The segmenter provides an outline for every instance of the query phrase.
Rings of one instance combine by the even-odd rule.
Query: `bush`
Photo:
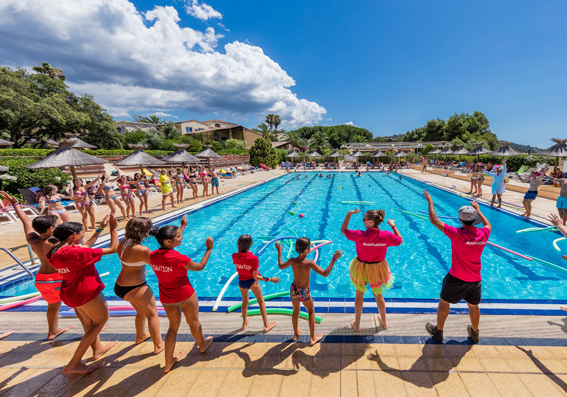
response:
[[[145,136],[145,143],[149,144],[148,145],[148,148],[152,150],[160,150],[165,140],[165,136],[156,129],[156,128],[153,127],[145,131],[146,138]]]
[[[224,145],[225,149],[232,149],[245,150],[246,148],[246,141],[235,139],[229,139],[224,142]]]
[[[122,135],[126,144],[137,144],[144,141],[146,137],[145,131],[141,130],[134,130],[136,131],[131,131],[126,133]]]
[[[218,141],[208,140],[203,144],[206,146],[210,146],[211,149],[215,152],[217,152],[223,150],[223,148],[221,144]]]
[[[271,141],[262,138],[258,138],[254,141],[254,145],[250,148],[249,152],[250,156],[250,163],[255,167],[259,167],[261,163],[269,167],[276,167],[278,163],[277,162],[276,152],[275,151],[271,144]]]
[[[198,152],[202,151],[203,147],[202,143],[196,139],[189,135],[183,135],[180,140],[181,142],[182,143],[190,145],[185,149],[189,152]]]

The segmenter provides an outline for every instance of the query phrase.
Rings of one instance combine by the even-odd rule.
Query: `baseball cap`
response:
[[[458,211],[458,216],[460,220],[466,221],[471,222],[469,221],[474,221],[473,224],[474,225],[481,223],[481,221],[476,210],[471,206],[462,206]]]

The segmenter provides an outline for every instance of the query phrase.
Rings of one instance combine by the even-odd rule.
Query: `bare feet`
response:
[[[15,333],[15,331],[11,331],[9,332],[5,332],[7,333],[0,334],[0,339],[2,339],[14,333]]]
[[[379,316],[378,315],[378,319],[380,323],[385,330],[388,329],[387,321],[385,320],[381,320],[383,319]]]
[[[84,374],[89,373],[97,369],[97,366],[93,365],[88,366],[82,363],[78,364],[80,365],[70,367],[69,365],[64,368],[62,372],[64,374],[74,374],[72,373]]]
[[[251,320],[250,318],[247,318],[246,321],[243,322],[242,331],[246,330],[247,326]]]
[[[163,341],[161,345],[159,345],[155,346],[154,353],[156,355],[164,351],[165,347],[165,345]]]
[[[115,341],[104,346],[103,347],[100,351],[93,352],[93,361],[95,361],[99,359],[101,357],[107,352],[115,346],[118,342],[119,341]]]
[[[62,328],[58,328],[55,332],[49,334],[47,338],[48,341],[50,341],[54,339],[59,335],[73,328],[73,326],[69,326],[69,327]]]
[[[205,343],[203,347],[200,347],[200,352],[201,354],[206,352],[206,351],[211,345],[213,341],[213,336],[209,336],[205,339]]]
[[[145,333],[139,338],[137,338],[135,344],[137,345],[151,338],[151,335],[149,333]]]
[[[295,333],[292,339],[294,342],[298,339],[302,332],[302,328],[298,328],[296,335]]]
[[[182,354],[180,351],[178,354],[173,357],[173,361],[170,363],[168,364],[167,362],[164,368],[164,373],[168,373],[172,368],[178,361],[180,358]]]
[[[323,339],[323,334],[322,333],[318,334],[314,335],[315,336],[311,338],[310,343],[311,346],[315,345],[317,342],[321,341],[322,337]]]
[[[276,325],[276,322],[270,322],[272,323],[268,323],[267,326],[264,327],[264,333],[266,333],[273,329]]]
[[[350,325],[352,329],[356,332],[359,332],[359,327],[357,326],[355,326],[355,319],[353,319],[352,321],[351,319]]]

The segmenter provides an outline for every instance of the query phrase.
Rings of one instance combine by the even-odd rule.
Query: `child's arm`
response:
[[[345,234],[346,229],[347,230],[350,219],[353,214],[360,213],[361,211],[357,209],[353,209],[355,210],[348,211],[342,224],[341,228],[341,232],[344,236]]]
[[[424,189],[423,193],[428,203],[428,209],[430,222],[435,226],[441,231],[444,232],[444,228],[445,224],[439,219],[435,211],[433,201],[431,197],[428,192]]]
[[[24,211],[19,207],[18,199],[9,195],[6,192],[2,191],[0,193],[0,203],[2,202],[2,198],[7,199],[22,222],[23,225],[27,243],[30,244],[34,243],[35,241],[39,239],[39,235],[35,231],[32,226],[32,221]]]
[[[283,261],[282,254],[282,246],[280,242],[279,241],[275,243],[276,250],[278,251],[278,266],[280,270],[282,270],[290,266],[291,265],[291,261],[289,260],[284,263]]]
[[[207,248],[206,252],[200,262],[196,262],[192,261],[185,265],[185,269],[193,271],[199,271],[203,270],[207,263],[212,252],[213,246],[213,238],[211,237],[207,237],[206,242],[206,248]],[[186,216],[183,217],[186,218]]]
[[[274,282],[272,283],[277,284],[281,281],[278,276],[274,277],[265,277],[258,274],[258,270],[254,270],[253,273],[253,277],[255,280],[259,280],[267,282]]]
[[[89,240],[82,244],[83,247],[87,247],[91,248],[96,242],[103,230],[109,223],[109,221],[110,215],[106,215],[100,223],[98,228],[95,231]]]
[[[337,250],[333,256],[331,262],[328,267],[324,270],[313,261],[309,261],[309,262],[308,266],[318,274],[324,277],[328,277],[330,274],[337,259],[338,260],[342,255],[342,250]]]

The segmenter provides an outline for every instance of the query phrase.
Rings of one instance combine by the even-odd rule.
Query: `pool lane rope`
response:
[[[287,315],[291,316],[293,313],[293,309],[271,308],[267,308],[266,311],[267,314],[278,315]],[[260,309],[255,309],[247,311],[247,316],[255,316],[261,314]],[[309,316],[307,312],[300,311],[299,318],[306,320],[309,320]],[[315,323],[320,324],[323,319],[319,316],[315,316]]]
[[[529,261],[533,261],[533,259],[532,258],[518,253],[503,247],[487,241],[487,244],[503,250],[510,253],[520,257]]]
[[[516,233],[528,233],[544,231],[558,231],[559,229],[554,226],[549,226],[551,227],[538,228],[540,227],[529,228],[516,231]]]
[[[422,215],[399,209],[394,209],[405,214],[413,216],[419,218],[423,220],[428,220],[428,218]]]
[[[553,241],[553,245],[556,250],[556,251],[561,252],[561,250],[557,244],[557,242],[562,241],[566,239],[565,237],[560,237],[562,238],[559,238]]]
[[[238,272],[235,272],[224,285],[219,295],[216,300],[212,310],[213,312],[217,311],[219,305],[221,301],[224,294],[232,281],[238,276]],[[288,236],[286,237],[282,237],[276,238],[272,240],[263,246],[255,255],[258,256],[271,244],[277,241],[285,239],[297,239],[297,237],[292,236]]]

